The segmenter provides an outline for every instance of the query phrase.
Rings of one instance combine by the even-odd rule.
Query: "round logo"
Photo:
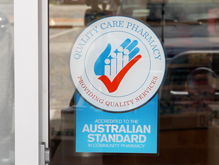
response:
[[[92,105],[101,109],[113,112],[124,112],[138,107],[146,103],[155,95],[161,84],[165,73],[165,55],[161,44],[158,38],[150,28],[139,21],[132,18],[121,16],[113,16],[101,19],[88,26],[79,36],[72,49],[70,63],[71,75],[76,88],[83,98],[88,101]]]

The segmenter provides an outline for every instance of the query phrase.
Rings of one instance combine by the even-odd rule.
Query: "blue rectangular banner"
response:
[[[156,154],[157,152],[158,121],[158,94],[155,95],[152,100],[143,106],[135,110],[129,111],[130,112],[115,113],[103,111],[95,108],[82,99],[77,92],[76,99],[76,103],[77,107],[76,112],[76,152],[118,153],[149,153]]]

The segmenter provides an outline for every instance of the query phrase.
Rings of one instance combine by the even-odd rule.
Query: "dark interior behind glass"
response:
[[[219,71],[219,1],[213,0],[193,0],[189,1],[177,0],[90,0],[50,0],[50,105],[52,114],[58,114],[50,117],[50,135],[51,157],[51,164],[56,165],[66,165],[113,164],[163,164],[167,165],[171,164],[182,165],[219,165],[219,83],[218,79]],[[142,154],[133,154],[75,153],[75,113],[77,106],[75,102],[75,88],[72,82],[69,70],[69,59],[72,45],[82,30],[92,22],[105,17],[115,15],[123,15],[137,19],[144,23],[152,29],[160,39],[163,44],[167,61],[165,79],[159,91],[159,126],[158,155]]]

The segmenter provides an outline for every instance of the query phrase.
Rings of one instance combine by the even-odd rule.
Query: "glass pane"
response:
[[[219,1],[211,0],[170,0],[168,1],[146,0],[58,0],[49,0],[50,50],[50,135],[51,157],[51,164],[73,165],[106,164],[163,164],[167,165],[172,164],[180,165],[184,164],[195,165],[206,165],[219,164],[219,83],[218,79],[219,69],[218,65],[219,61]],[[166,59],[166,73],[161,87],[158,92],[158,100],[159,121],[158,134],[158,154],[153,155],[147,154],[121,153],[110,153],[76,152],[76,114],[89,109],[90,104],[81,104],[83,101],[79,95],[72,81],[70,69],[70,59],[72,48],[78,37],[85,29],[97,21],[110,16],[124,16],[136,19],[149,27],[158,37],[162,43],[164,48]],[[132,110],[133,116],[137,110]],[[90,116],[88,117],[93,117],[96,113]]]
[[[14,47],[13,42],[14,38],[13,34],[14,32],[13,17],[14,17],[13,10],[13,0],[0,0],[0,78],[0,92],[1,90],[0,97],[0,140],[0,164],[5,165],[10,165],[14,164],[15,154],[14,155],[15,150],[14,143],[14,86],[14,55],[13,57],[14,51]]]

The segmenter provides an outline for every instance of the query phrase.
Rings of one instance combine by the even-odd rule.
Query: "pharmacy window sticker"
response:
[[[78,132],[76,136],[82,138],[84,135],[85,146],[78,145],[78,152],[126,152],[125,147],[120,147],[128,143],[135,145],[142,144],[146,145],[146,134],[144,139],[143,134],[148,133],[157,140],[157,121],[158,101],[157,92],[163,80],[165,72],[165,54],[161,43],[159,39],[151,29],[140,21],[132,18],[121,16],[111,16],[99,20],[89,25],[78,37],[71,51],[70,64],[70,68],[72,79],[78,93],[78,97],[82,97],[85,105],[91,107],[77,113],[76,122]],[[123,121],[112,126],[110,126],[111,134],[106,125],[111,123],[96,123],[100,118],[95,114],[93,109],[97,109],[103,112],[102,116],[105,120],[110,119]],[[93,147],[94,142],[96,146],[105,146],[109,144],[120,145],[117,149],[104,149],[101,147]],[[151,153],[151,150],[144,146],[143,149],[136,149],[136,153]],[[96,131],[102,134],[97,138],[94,134],[90,135],[90,129],[95,130],[95,127],[97,127]],[[132,128],[132,134],[131,131],[124,142],[127,132],[127,126]],[[147,116],[149,124],[145,125],[142,115]],[[134,119],[140,122],[135,124],[130,123]],[[129,114],[132,110],[136,111],[137,115]],[[85,113],[90,115],[89,119],[84,117]],[[104,135],[104,139],[101,143],[99,138]],[[92,147],[89,148],[89,142],[93,142]],[[153,127],[154,131],[151,133],[149,128]],[[156,102],[150,101],[156,97]],[[116,142],[116,136],[121,143]],[[125,123],[125,119],[129,120],[129,123]],[[118,137],[123,129],[120,139]],[[113,139],[109,142],[111,135]],[[153,118],[152,122],[149,117]],[[150,122],[154,124],[152,126]]]

